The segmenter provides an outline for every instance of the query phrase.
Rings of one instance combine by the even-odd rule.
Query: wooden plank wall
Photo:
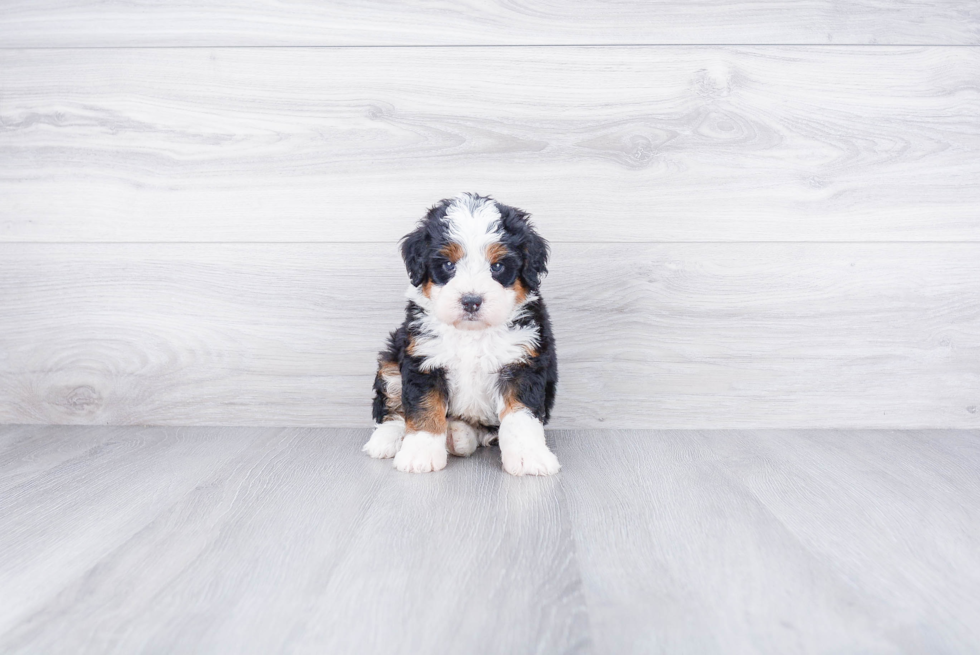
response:
[[[201,0],[183,3],[140,2],[112,3],[96,0],[5,0],[0,18],[0,41],[9,47],[282,46],[421,46],[617,44],[883,44],[980,45],[980,8],[974,0],[911,1],[903,0],[771,0],[763,3],[746,0],[623,0],[613,3],[601,0],[484,0],[455,5],[439,0],[416,0],[396,3],[379,0],[336,0],[329,2],[307,2],[295,0],[255,0],[251,1]]]
[[[556,427],[980,427],[980,7],[976,3],[834,2],[666,2],[480,3],[455,12],[434,3],[113,4],[77,1],[7,2],[0,9],[0,423],[367,425],[374,352],[401,317],[405,279],[394,245],[431,202],[466,189],[527,208],[554,246],[553,270],[543,289],[554,313],[563,366]]]

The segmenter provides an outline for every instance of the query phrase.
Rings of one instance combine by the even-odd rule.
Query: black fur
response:
[[[547,310],[543,301],[539,299],[526,304],[525,316],[517,321],[518,326],[537,325],[541,341],[535,355],[525,362],[505,367],[500,373],[498,384],[503,392],[509,391],[541,421],[547,424],[554,404],[558,373],[554,339]],[[546,273],[549,251],[548,243],[536,233],[528,221],[529,215],[521,210],[498,203],[494,203],[500,213],[503,232],[501,240],[510,253],[502,262],[503,270],[493,275],[503,286],[510,286],[519,278],[529,292],[537,292],[542,278]],[[425,311],[409,300],[404,323],[390,335],[386,349],[379,356],[379,364],[397,362],[402,378],[402,407],[408,419],[420,413],[422,399],[433,390],[437,390],[449,401],[446,374],[442,369],[421,371],[422,359],[411,355],[408,350],[415,331],[414,323]],[[446,199],[430,208],[415,230],[401,241],[401,251],[412,285],[419,286],[427,283],[442,284],[446,283],[445,259],[438,254],[447,241],[442,220],[453,199]],[[374,385],[373,417],[378,424],[389,418],[385,395],[385,384],[379,372]],[[472,195],[473,200],[493,202],[491,198]]]
[[[548,423],[554,403],[558,377],[557,359],[554,339],[547,310],[543,301],[537,300],[526,305],[528,316],[516,324],[521,325],[537,324],[540,331],[540,342],[537,355],[524,363],[505,367],[501,372],[499,384],[503,387],[510,387],[519,401],[523,404],[544,424]]]
[[[388,410],[385,395],[385,385],[379,368],[373,387],[375,394],[372,409],[372,416],[375,422],[379,424],[385,421],[388,414]]]
[[[517,253],[521,259],[520,276],[522,281],[530,291],[537,291],[543,275],[547,273],[547,263],[550,252],[547,242],[535,232],[528,221],[530,215],[521,210],[495,202],[497,208],[501,215],[501,219],[505,232],[502,242],[512,253]]]
[[[418,334],[412,323],[424,312],[415,302],[409,301],[406,310],[406,318],[402,325],[390,334],[386,350],[382,351],[379,356],[379,366],[392,361],[397,363],[401,373],[402,383],[402,406],[407,418],[417,416],[421,408],[422,399],[432,390],[436,390],[448,399],[448,387],[444,370],[438,369],[427,372],[421,371],[422,359],[411,355],[408,351],[411,339]],[[373,407],[373,418],[378,423],[383,422],[388,416],[384,384],[379,371],[374,387],[375,395]]]
[[[445,236],[440,228],[441,220],[445,217],[447,209],[451,203],[451,199],[446,199],[441,201],[428,210],[427,214],[420,222],[416,230],[404,237],[401,242],[401,252],[408,273],[413,286],[418,286],[434,278],[432,272],[433,258],[446,241]]]

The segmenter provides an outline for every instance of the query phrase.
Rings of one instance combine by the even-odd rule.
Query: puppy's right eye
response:
[[[454,272],[456,267],[454,263],[450,261],[447,261],[443,263],[442,267],[445,272],[450,274]]]

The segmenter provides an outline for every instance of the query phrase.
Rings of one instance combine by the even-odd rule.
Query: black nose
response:
[[[462,306],[466,312],[473,313],[477,312],[482,304],[483,299],[482,296],[474,295],[464,295],[461,299]]]

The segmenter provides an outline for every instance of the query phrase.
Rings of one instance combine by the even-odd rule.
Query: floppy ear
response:
[[[537,234],[529,222],[529,214],[519,209],[497,203],[497,208],[501,215],[501,221],[506,231],[513,235],[513,243],[522,256],[522,266],[520,272],[521,279],[532,291],[537,289],[543,276],[547,273],[547,264],[549,256],[549,247],[547,241]]]
[[[550,251],[547,241],[537,234],[530,224],[526,222],[527,228],[526,237],[524,243],[523,264],[521,275],[531,290],[537,290],[542,278],[547,272],[547,265]]]
[[[430,239],[425,225],[420,225],[416,230],[402,239],[401,246],[402,255],[412,286],[418,286],[424,283],[427,277],[430,248]]]

